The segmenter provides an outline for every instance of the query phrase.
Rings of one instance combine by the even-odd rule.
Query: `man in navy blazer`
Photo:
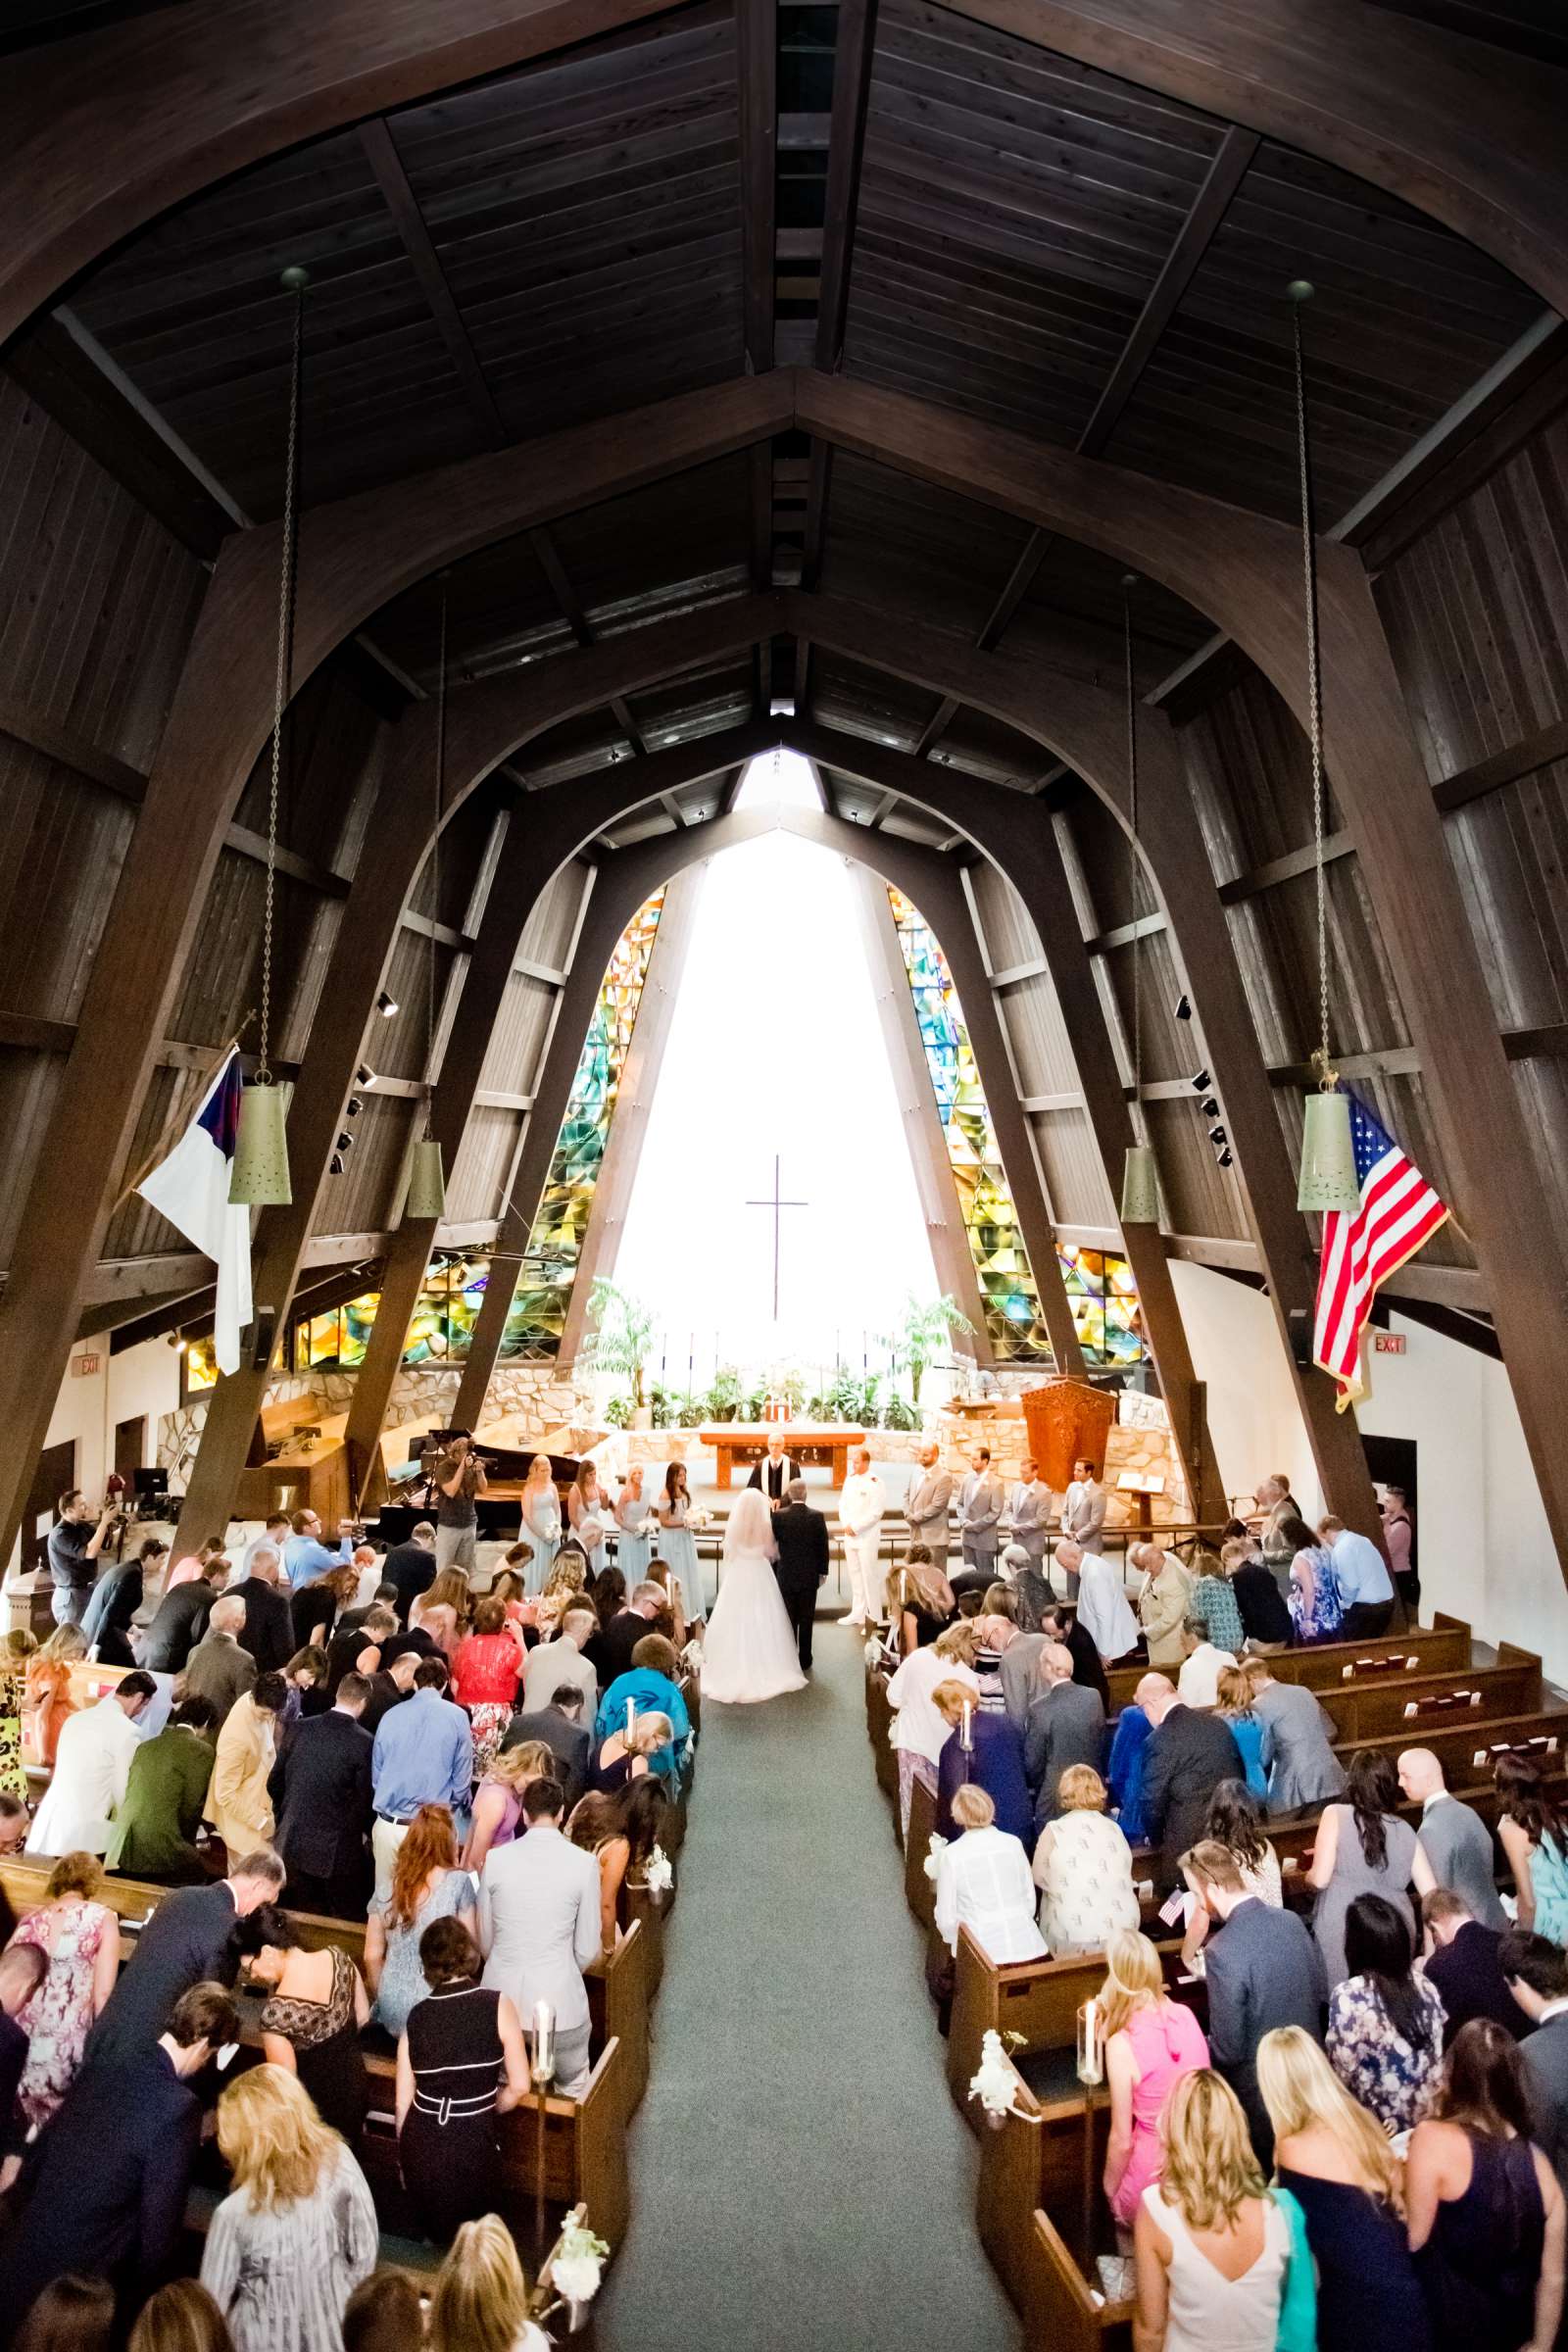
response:
[[[1181,1858],[1188,1884],[1217,1924],[1204,1945],[1209,2013],[1208,2042],[1212,2063],[1241,2099],[1265,2179],[1273,2165],[1273,2131],[1257,2085],[1256,2053],[1263,2034],[1280,2027],[1298,2026],[1320,2041],[1328,1990],[1323,1959],[1305,1922],[1291,1909],[1269,1906],[1248,1891],[1233,1854],[1215,1841],[1201,1842]]]
[[[180,1888],[163,1897],[138,1935],[134,1951],[121,1972],[114,1991],[90,2033],[85,2052],[88,2065],[122,2063],[141,2058],[167,2030],[179,1997],[200,1982],[233,1984],[239,1966],[234,1935],[237,1923],[264,1902],[278,1900],[285,1876],[281,1861],[263,1849],[234,1863],[229,1878],[208,1886]]]
[[[372,1811],[372,1740],[360,1720],[372,1695],[370,1680],[351,1671],[339,1682],[333,1706],[325,1714],[301,1721],[277,1760],[269,1783],[276,1823],[276,1844],[287,1873],[288,1901],[293,1909],[344,1918],[364,1918],[369,1886],[367,1841]]]

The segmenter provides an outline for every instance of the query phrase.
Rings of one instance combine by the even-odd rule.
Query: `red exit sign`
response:
[[[97,1376],[101,1365],[101,1356],[97,1353],[82,1353],[72,1358],[70,1368],[73,1375],[78,1377]]]
[[[1407,1335],[1385,1332],[1376,1332],[1373,1339],[1374,1352],[1381,1354],[1405,1355],[1407,1347]]]

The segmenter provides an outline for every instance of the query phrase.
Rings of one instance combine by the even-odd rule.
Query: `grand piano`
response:
[[[520,1531],[520,1497],[534,1454],[543,1449],[491,1444],[478,1432],[475,1445],[486,1471],[487,1492],[476,1499],[478,1536],[491,1541],[515,1539]],[[417,1521],[434,1518],[437,1499],[433,1473],[453,1437],[466,1432],[444,1430],[429,1432],[422,1445],[418,1479],[400,1485],[393,1498],[381,1505],[374,1527],[378,1539],[389,1547],[407,1541]],[[550,1453],[552,1475],[563,1501],[579,1469],[578,1457]]]

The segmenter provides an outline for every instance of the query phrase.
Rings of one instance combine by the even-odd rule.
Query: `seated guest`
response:
[[[901,1564],[890,1573],[886,1583],[886,1612],[893,1626],[896,1646],[906,1658],[916,1649],[932,1645],[954,1620],[958,1595],[925,1544],[916,1543],[906,1548]]]
[[[1181,1627],[1190,1610],[1193,1582],[1181,1560],[1151,1540],[1129,1546],[1127,1563],[1142,1577],[1136,1610],[1144,1632],[1151,1667],[1178,1670],[1182,1662]]]
[[[1041,1894],[1038,1925],[1053,1955],[1103,1949],[1116,1931],[1137,1929],[1141,1915],[1129,1844],[1123,1830],[1105,1813],[1106,1790],[1099,1773],[1082,1763],[1065,1769],[1057,1785],[1055,1816],[1041,1832],[1033,1849],[1032,1875]]]
[[[1407,1918],[1383,1895],[1363,1894],[1351,1901],[1345,1922],[1345,1947],[1349,1976],[1331,1989],[1326,2041],[1330,2062],[1352,2095],[1369,2110],[1391,2136],[1410,2129],[1423,2114],[1441,2066],[1444,2020],[1442,1997],[1424,1975],[1412,1974],[1413,1940]]]
[[[260,2013],[263,2050],[269,2064],[298,2078],[324,2123],[343,2135],[352,2149],[358,2146],[369,2101],[369,2087],[358,2035],[369,2018],[368,2000],[358,1970],[339,1945],[307,1951],[288,1914],[270,1906],[250,1922],[245,1934],[260,1945],[250,1962],[251,1977],[270,1989]]]
[[[1500,1802],[1498,1836],[1515,1881],[1518,1927],[1539,1933],[1559,1945],[1568,1946],[1568,1825],[1546,1788],[1541,1766],[1531,1757],[1507,1754],[1497,1760],[1494,1776]]]
[[[1246,1785],[1261,1804],[1266,1804],[1267,1779],[1263,1761],[1264,1727],[1252,1708],[1255,1682],[1250,1662],[1221,1667],[1217,1678],[1217,1713],[1229,1725],[1243,1759]]]
[[[237,1926],[263,1904],[276,1902],[283,1885],[283,1867],[274,1854],[264,1850],[231,1861],[229,1877],[213,1885],[177,1889],[162,1899],[138,1934],[131,1955],[122,1968],[112,1995],[89,2036],[88,2056],[93,2063],[115,2064],[139,2055],[166,2027],[179,1997],[195,1984],[211,1980],[231,1985],[238,1969]]]
[[[1343,1614],[1330,1545],[1319,1541],[1312,1528],[1293,1513],[1280,1519],[1278,1531],[1282,1544],[1288,1546],[1289,1570],[1288,1608],[1298,1642],[1311,1643],[1341,1639]]]
[[[48,1880],[45,1903],[21,1919],[12,1947],[35,1946],[44,1956],[47,1973],[27,2011],[29,2047],[17,2097],[27,2132],[42,2131],[57,2113],[81,2067],[90,2031],[115,1991],[120,1960],[119,1919],[100,1899],[105,1874],[95,1855],[75,1851],[57,1862]]]
[[[503,1754],[519,1745],[543,1742],[556,1759],[555,1777],[562,1782],[569,1806],[584,1790],[592,1735],[582,1721],[583,1693],[574,1684],[563,1684],[553,1691],[548,1705],[534,1712],[515,1712],[500,1745]]]
[[[461,1859],[461,1868],[477,1880],[490,1849],[511,1842],[517,1833],[521,1815],[521,1795],[532,1779],[557,1776],[555,1756],[543,1740],[530,1740],[503,1748],[491,1763],[474,1795],[469,1832]]]
[[[1264,2034],[1279,2027],[1296,2026],[1320,2040],[1327,1991],[1321,1956],[1304,1922],[1290,1909],[1265,1905],[1248,1887],[1230,1851],[1205,1840],[1181,1858],[1188,1884],[1212,1915],[1204,1961],[1209,2004],[1208,2037],[1213,2063],[1241,2099],[1260,2164],[1272,2165],[1272,2127],[1258,2091],[1256,2052]]]
[[[916,1779],[937,1794],[939,1758],[950,1728],[935,1706],[933,1694],[938,1685],[952,1678],[971,1688],[978,1703],[979,1686],[973,1663],[979,1642],[972,1627],[959,1624],[948,1628],[934,1644],[906,1653],[889,1680],[887,1695],[895,1714],[889,1738],[898,1757],[900,1838],[907,1836],[912,1789]]]
[[[617,1677],[602,1695],[595,1719],[595,1738],[602,1742],[617,1725],[625,1727],[628,1703],[640,1714],[657,1711],[666,1717],[671,1725],[672,1742],[665,1757],[656,1766],[673,1788],[692,1742],[689,1712],[678,1682],[679,1662],[673,1644],[660,1634],[648,1632],[633,1650],[631,1669]]]
[[[35,1815],[25,1848],[29,1855],[54,1855],[84,1850],[101,1857],[110,1842],[115,1816],[127,1788],[130,1765],[139,1743],[135,1724],[158,1689],[149,1673],[137,1671],[127,1674],[92,1706],[74,1713],[62,1729],[54,1772]]]
[[[453,1662],[453,1697],[467,1712],[472,1726],[475,1776],[482,1777],[510,1722],[527,1655],[520,1630],[508,1622],[503,1602],[488,1596],[476,1604],[471,1631],[460,1641]]]
[[[1345,1949],[1345,1920],[1351,1903],[1360,1894],[1372,1892],[1386,1896],[1399,1913],[1414,1944],[1414,1913],[1409,1893],[1412,1882],[1420,1895],[1432,1888],[1432,1873],[1411,1827],[1398,1814],[1399,1790],[1392,1760],[1376,1750],[1362,1749],[1352,1758],[1345,1802],[1325,1806],[1305,1883],[1319,1893],[1313,1916],[1313,1931],[1322,1954],[1331,1991],[1349,1972]]]
[[[379,2253],[378,2225],[371,2193],[350,2148],[321,2115],[290,2072],[270,2063],[241,2074],[220,2096],[217,2111],[218,2145],[231,2173],[233,2188],[213,2213],[202,2256],[201,2278],[227,2322],[235,2352],[340,2352],[342,2315],[349,2295],[374,2269]]]
[[[291,1593],[289,1604],[293,1648],[314,1646],[325,1649],[342,1614],[355,1606],[360,1573],[350,1562],[335,1567]]]
[[[1560,2182],[1568,2180],[1568,1954],[1540,1935],[1512,1931],[1500,1938],[1499,1966],[1514,2003],[1534,2030],[1526,2033],[1519,2044],[1530,2088],[1536,2139],[1551,2163]]]
[[[518,2016],[508,1993],[480,1983],[482,1958],[468,1921],[452,1914],[429,1921],[416,1948],[422,1979],[405,2012],[398,2046],[395,2101],[401,2173],[427,2236],[445,2245],[462,2226],[502,2203],[503,2188],[497,2116],[517,2106],[528,2094],[530,2076]]]
[[[953,1816],[957,1837],[938,1852],[934,1919],[937,1934],[955,1955],[960,1927],[967,1927],[989,1959],[999,1963],[1045,1957],[1047,1948],[1035,1920],[1035,1891],[1025,1846],[994,1826],[994,1806],[985,1791],[965,1785],[954,1795]]]
[[[1283,1902],[1282,1874],[1277,1854],[1264,1834],[1265,1809],[1243,1781],[1225,1781],[1215,1789],[1203,1830],[1203,1841],[1219,1844],[1232,1855],[1247,1890],[1268,1906],[1279,1907]],[[1183,1963],[1190,1973],[1203,1974],[1201,1952],[1211,1922],[1210,1912],[1191,1883],[1188,1891],[1193,1896],[1183,1942]]]
[[[1074,1764],[1087,1764],[1098,1769],[1103,1749],[1104,1716],[1099,1693],[1074,1680],[1070,1653],[1060,1642],[1048,1642],[1038,1658],[1040,1693],[1031,1706],[1025,1730],[1024,1752],[1026,1778],[1034,1794],[1034,1824],[1037,1834],[1058,1811],[1058,1786],[1063,1773]]]
[[[1205,1550],[1197,1554],[1194,1587],[1189,1618],[1199,1621],[1202,1640],[1235,1660],[1241,1654],[1246,1638],[1237,1598],[1221,1558]]]
[[[190,2177],[201,2137],[202,2102],[191,2082],[219,2048],[240,2037],[239,2014],[223,1985],[201,1982],[185,1989],[156,2034],[110,2059],[87,2066],[40,2144],[36,2175],[24,2221],[0,2262],[0,2309],[14,2328],[51,2280],[67,2276],[107,2278],[116,2286],[125,2318],[169,2276],[179,2252]]]
[[[541,1709],[558,1687],[569,1682],[582,1691],[586,1713],[597,1711],[598,1681],[595,1669],[584,1653],[597,1629],[598,1619],[591,1607],[575,1602],[564,1614],[559,1635],[541,1642],[529,1652],[519,1703],[520,1711],[532,1713]]]
[[[624,1722],[595,1746],[589,1769],[589,1791],[613,1794],[641,1776],[660,1769],[660,1759],[673,1754],[672,1728],[669,1716],[658,1711],[637,1715],[628,1728]]]
[[[1473,2017],[1488,2017],[1516,2039],[1528,2033],[1530,2021],[1511,1994],[1500,1966],[1502,1935],[1475,1920],[1462,1896],[1439,1886],[1422,1896],[1421,1911],[1430,1948],[1423,1965],[1426,1975],[1439,1991],[1446,2011],[1445,2046],[1449,2045],[1462,2026]]]
[[[1418,1747],[1401,1752],[1396,1765],[1398,1783],[1405,1799],[1423,1806],[1418,1839],[1436,1886],[1461,1895],[1472,1918],[1499,1932],[1508,1924],[1496,1887],[1492,1831],[1477,1812],[1447,1791],[1443,1765],[1431,1750]]]
[[[1200,2068],[1178,2078],[1159,2125],[1165,2158],[1160,2180],[1145,2188],[1137,2210],[1135,2239],[1139,2352],[1209,2352],[1220,2344],[1238,2352],[1309,2352],[1315,2344],[1315,2298],[1309,2259],[1293,2259],[1300,2213],[1287,2191],[1266,2188],[1240,2105],[1220,2074]]]
[[[372,1797],[374,1817],[371,1839],[377,1896],[389,1892],[395,1852],[409,1824],[423,1803],[445,1804],[456,1816],[466,1809],[472,1787],[472,1736],[466,1715],[443,1695],[447,1674],[442,1661],[430,1657],[416,1668],[413,1694],[383,1717],[372,1743]]]
[[[1111,2109],[1102,2183],[1125,2251],[1131,2245],[1134,2223],[1145,2189],[1161,2177],[1164,2152],[1159,2131],[1160,2116],[1173,2086],[1182,2076],[1210,2063],[1206,2038],[1193,2011],[1167,1997],[1160,1955],[1149,1938],[1126,1926],[1112,1930],[1105,1941],[1106,1979],[1096,1997]]]
[[[229,1562],[220,1554],[210,1560],[197,1578],[166,1591],[140,1642],[141,1663],[148,1671],[176,1675],[183,1671],[190,1654],[207,1630],[211,1609],[225,1586],[230,1573]]]
[[[1217,1705],[1219,1675],[1227,1668],[1236,1668],[1237,1654],[1217,1647],[1208,1640],[1205,1621],[1194,1613],[1183,1622],[1182,1639],[1184,1661],[1177,1679],[1177,1691],[1182,1703],[1189,1708],[1211,1710]]]
[[[569,1843],[594,1856],[600,1875],[601,1935],[606,1952],[613,1950],[617,1938],[621,1896],[630,1860],[630,1842],[622,1824],[621,1809],[624,1798],[653,1778],[646,1775],[644,1780],[630,1783],[615,1796],[592,1790],[581,1799],[568,1820],[566,1832]]]
[[[1064,1603],[1054,1601],[1042,1612],[1041,1629],[1048,1640],[1061,1642],[1068,1649],[1073,1665],[1073,1681],[1096,1691],[1105,1714],[1109,1715],[1109,1692],[1104,1666],[1094,1640],[1087,1627],[1079,1622],[1076,1610]]]
[[[1005,1715],[977,1708],[972,1690],[956,1679],[938,1685],[932,1701],[951,1729],[938,1760],[937,1835],[952,1838],[952,1798],[964,1783],[981,1788],[992,1797],[997,1827],[1028,1845],[1033,1839],[1033,1804],[1025,1772],[1023,1737]]]
[[[184,1671],[184,1689],[186,1696],[201,1696],[213,1705],[220,1730],[239,1696],[253,1686],[257,1675],[256,1660],[237,1639],[245,1627],[245,1601],[236,1594],[224,1593],[213,1602],[204,1636],[191,1650]]]
[[[1120,1563],[1108,1557],[1085,1552],[1067,1538],[1054,1546],[1057,1564],[1079,1576],[1078,1622],[1087,1630],[1104,1665],[1124,1657],[1137,1646],[1141,1630],[1127,1597]]]
[[[352,1673],[339,1682],[334,1702],[325,1714],[303,1722],[273,1767],[269,1794],[276,1809],[278,1850],[288,1871],[289,1899],[294,1909],[340,1918],[358,1918],[364,1911],[368,1874],[366,1847],[372,1804],[371,1740],[361,1720],[371,1691],[368,1681]]]
[[[223,2316],[209,2291],[195,2278],[175,2278],[158,2290],[143,2307],[129,2335],[127,2352],[234,2352],[233,2341]],[[369,2347],[361,2347],[359,2352],[369,2352]],[[393,2352],[404,2352],[401,2344]]]
[[[563,1836],[563,1794],[558,1783],[544,1779],[531,1784],[523,1797],[524,1835],[488,1855],[480,1883],[479,1940],[486,1956],[483,1983],[508,1994],[519,2018],[531,2021],[539,2001],[551,2003],[556,2023],[556,2079],[561,2096],[578,2098],[589,2077],[590,2015],[582,1970],[599,1958],[602,1949],[599,1871],[592,1856],[574,1849]]]
[[[206,1875],[197,1845],[215,1764],[216,1713],[210,1701],[192,1694],[174,1706],[166,1728],[138,1745],[130,1764],[125,1793],[117,1813],[106,1855],[108,1868],[128,1877],[170,1885],[200,1883]]]
[[[1520,2047],[1494,2024],[1477,2018],[1461,2029],[1446,2057],[1430,2115],[1415,2128],[1406,2155],[1405,2185],[1408,2240],[1427,2298],[1434,2352],[1514,2352],[1525,2344],[1544,2352],[1555,2341],[1563,2304],[1564,2197],[1547,2158],[1532,2141],[1533,2122],[1528,2082]]]
[[[1320,1805],[1339,1795],[1346,1787],[1346,1773],[1332,1746],[1336,1726],[1311,1690],[1299,1685],[1276,1682],[1265,1658],[1250,1665],[1252,1713],[1264,1724],[1264,1762],[1268,1772],[1268,1803],[1275,1814]]]
[[[1346,2089],[1316,2042],[1299,2028],[1288,2027],[1265,2034],[1257,2051],[1258,2087],[1274,2132],[1276,2179],[1300,2206],[1318,2280],[1317,2336],[1319,2352],[1361,2352],[1374,2343],[1381,2352],[1428,2352],[1429,2332],[1425,2300],[1406,2239],[1401,2168],[1383,2131]]]
[[[1182,1854],[1201,1838],[1214,1794],[1222,1782],[1245,1779],[1240,1749],[1228,1725],[1214,1715],[1195,1709],[1181,1700],[1166,1676],[1150,1674],[1139,1683],[1133,1697],[1155,1729],[1148,1746],[1143,1785],[1144,1814],[1149,1839],[1162,1848],[1155,1883],[1164,1891],[1177,1885]]]
[[[512,2233],[494,2213],[463,2225],[436,2278],[430,2305],[427,2352],[549,2352],[550,2338],[530,2320],[530,2293]]]
[[[281,1673],[270,1672],[259,1676],[253,1688],[237,1698],[219,1734],[205,1815],[230,1853],[244,1853],[272,1842],[274,1816],[269,1785],[276,1753],[276,1721],[287,1695]]]
[[[416,1815],[396,1855],[390,1891],[383,1901],[372,1900],[365,1934],[365,1976],[372,2003],[371,2018],[395,2038],[402,2033],[412,2006],[424,1995],[425,1982],[419,1963],[419,1938],[439,1919],[457,1919],[471,1936],[476,1925],[476,1890],[472,1877],[458,1865],[457,1839],[452,1814],[446,1806],[427,1805]]]
[[[1330,1515],[1319,1522],[1317,1535],[1331,1552],[1333,1574],[1342,1613],[1341,1640],[1359,1641],[1386,1633],[1392,1617],[1395,1592],[1389,1568],[1381,1550],[1371,1540],[1347,1528],[1341,1519]]]
[[[1290,1647],[1293,1638],[1292,1616],[1273,1575],[1251,1537],[1224,1542],[1220,1553],[1222,1571],[1229,1584],[1240,1616],[1247,1651],[1250,1654],[1274,1654]]]
[[[424,2342],[424,2311],[421,2297],[410,2274],[400,2271],[379,2269],[353,2290],[345,2306],[342,2325],[342,2352],[409,2352]],[[133,2343],[129,2352],[224,2352],[222,2345],[162,2345],[142,2347]]]
[[[423,1631],[448,1661],[453,1662],[470,1617],[471,1602],[467,1576],[462,1569],[448,1568],[439,1570],[429,1589],[414,1602],[410,1612],[410,1632]]]
[[[1106,1772],[1111,1800],[1120,1826],[1130,1844],[1144,1843],[1147,1834],[1143,1800],[1143,1786],[1148,1744],[1152,1729],[1146,1712],[1131,1701],[1123,1707],[1118,1715]]]

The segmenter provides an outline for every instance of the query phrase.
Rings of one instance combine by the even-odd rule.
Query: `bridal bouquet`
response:
[[[657,1540],[662,1531],[658,1517],[650,1514],[638,1527],[635,1532],[643,1540]]]
[[[711,1525],[711,1513],[705,1507],[701,1507],[690,1514],[689,1523],[692,1529],[699,1532],[705,1531]]]

